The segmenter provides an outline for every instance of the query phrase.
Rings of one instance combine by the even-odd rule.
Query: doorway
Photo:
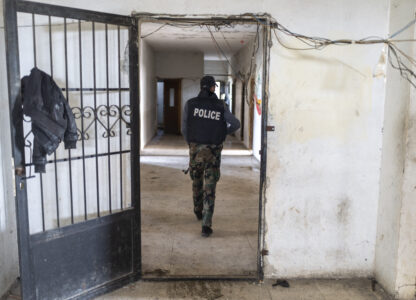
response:
[[[142,123],[142,131],[154,133],[141,144],[141,192],[143,277],[149,279],[202,278],[260,278],[262,273],[262,236],[261,232],[262,204],[261,192],[263,183],[265,154],[262,150],[264,146],[263,124],[267,117],[267,110],[254,110],[254,101],[264,99],[264,88],[268,50],[263,44],[267,39],[267,27],[260,26],[257,21],[249,18],[238,19],[222,26],[209,19],[214,23],[201,25],[202,20],[169,18],[139,15],[141,37],[139,60],[148,72],[140,72],[141,91],[156,90],[163,93],[164,117],[160,123],[161,106],[154,108],[152,103],[161,98],[157,96],[152,100],[147,91],[141,94],[141,110],[146,113],[147,122]],[[193,213],[192,200],[192,187],[190,177],[181,171],[187,169],[189,149],[182,136],[170,137],[168,126],[176,130],[175,126],[166,124],[166,106],[182,108],[172,114],[177,117],[188,99],[196,97],[199,91],[199,80],[205,75],[214,76],[218,86],[215,92],[227,108],[243,122],[240,129],[228,137],[224,144],[220,181],[217,186],[217,196],[214,217],[214,233],[209,239],[202,239],[200,232],[201,228]],[[181,90],[181,103],[175,104],[175,90],[169,81],[174,79]],[[149,116],[159,116],[155,123]],[[158,79],[155,85],[153,77],[170,79]]]
[[[164,79],[163,82],[163,120],[164,118],[163,125],[164,133],[169,134],[180,134],[181,130],[181,93],[181,79]]]

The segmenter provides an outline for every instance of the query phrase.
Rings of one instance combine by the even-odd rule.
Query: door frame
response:
[[[180,22],[200,22],[206,24],[226,23],[229,24],[237,22],[242,23],[259,24],[262,28],[261,32],[263,40],[263,57],[262,80],[263,84],[262,89],[262,110],[261,133],[260,166],[258,220],[258,235],[257,258],[257,272],[255,277],[247,276],[197,276],[174,278],[176,277],[152,278],[143,278],[146,280],[165,281],[178,280],[249,280],[262,281],[264,278],[264,256],[268,255],[268,251],[265,248],[265,208],[267,157],[267,132],[275,130],[269,128],[268,123],[269,82],[270,51],[271,43],[271,26],[273,26],[271,16],[267,14],[259,15],[254,14],[236,15],[214,15],[195,17],[186,17],[179,15],[139,13],[132,15],[138,19],[138,28],[139,36],[138,41],[140,50],[141,36],[141,24],[145,22],[167,22],[171,23]],[[244,92],[244,85],[248,87],[249,83],[243,83],[243,94]],[[139,71],[140,69],[140,58],[141,54],[139,50]],[[140,72],[139,73],[139,83],[140,81]]]
[[[4,15],[6,47],[6,58],[11,138],[13,169],[13,188],[16,206],[17,234],[19,258],[20,276],[22,283],[22,298],[31,300],[35,289],[34,265],[32,260],[33,252],[32,248],[33,243],[45,238],[36,234],[31,236],[29,228],[28,207],[28,198],[26,186],[25,159],[22,112],[21,113],[22,101],[20,94],[20,70],[18,38],[17,13],[19,12],[82,20],[114,24],[129,27],[129,79],[131,114],[138,117],[130,119],[130,126],[132,131],[131,140],[131,204],[133,209],[125,210],[125,214],[117,214],[113,215],[117,220],[127,217],[132,217],[132,228],[134,232],[132,236],[132,272],[91,288],[84,293],[70,296],[69,300],[78,298],[89,299],[116,289],[141,278],[141,243],[140,236],[141,232],[140,225],[140,169],[132,167],[140,164],[140,121],[138,63],[138,50],[137,46],[138,32],[138,20],[129,16],[118,15],[74,8],[20,0],[4,0]],[[52,231],[50,236],[51,240],[54,234],[59,234],[63,237],[74,233],[69,230],[72,225],[77,231],[89,226],[94,228],[111,222],[109,218],[103,217],[71,225],[67,227],[62,227]]]

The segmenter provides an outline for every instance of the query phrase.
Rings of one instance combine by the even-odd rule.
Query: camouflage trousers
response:
[[[212,226],[212,217],[214,212],[216,185],[220,177],[221,152],[223,147],[222,145],[209,145],[190,143],[190,153],[189,151],[190,159],[189,166],[190,176],[192,180],[194,209],[195,212],[202,212],[203,217],[202,222],[202,226]]]

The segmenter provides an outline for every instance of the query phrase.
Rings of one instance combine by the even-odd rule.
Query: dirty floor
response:
[[[221,178],[218,184],[213,222],[214,233],[208,238],[201,237],[201,222],[197,220],[193,212],[192,193],[192,184],[189,174],[185,176],[182,170],[187,168],[188,156],[143,156],[141,160],[142,249],[143,273],[145,277],[188,276],[202,275],[209,276],[256,276],[258,214],[259,210],[259,175],[258,162],[253,156],[223,156],[221,170]]]
[[[377,284],[374,291],[372,289],[371,280],[362,278],[364,279],[330,280],[289,280],[289,288],[278,286],[273,287],[274,280],[267,280],[261,284],[251,282],[233,281],[193,281],[157,282],[141,281],[131,284],[109,294],[96,298],[99,299],[115,299],[119,300],[130,299],[157,299],[161,300],[174,299],[205,299],[212,300],[216,299],[255,300],[316,300],[391,300]]]

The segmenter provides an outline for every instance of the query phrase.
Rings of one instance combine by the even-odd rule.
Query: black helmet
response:
[[[200,84],[201,89],[209,89],[213,86],[217,86],[216,85],[214,77],[210,76],[205,76],[201,79]]]

